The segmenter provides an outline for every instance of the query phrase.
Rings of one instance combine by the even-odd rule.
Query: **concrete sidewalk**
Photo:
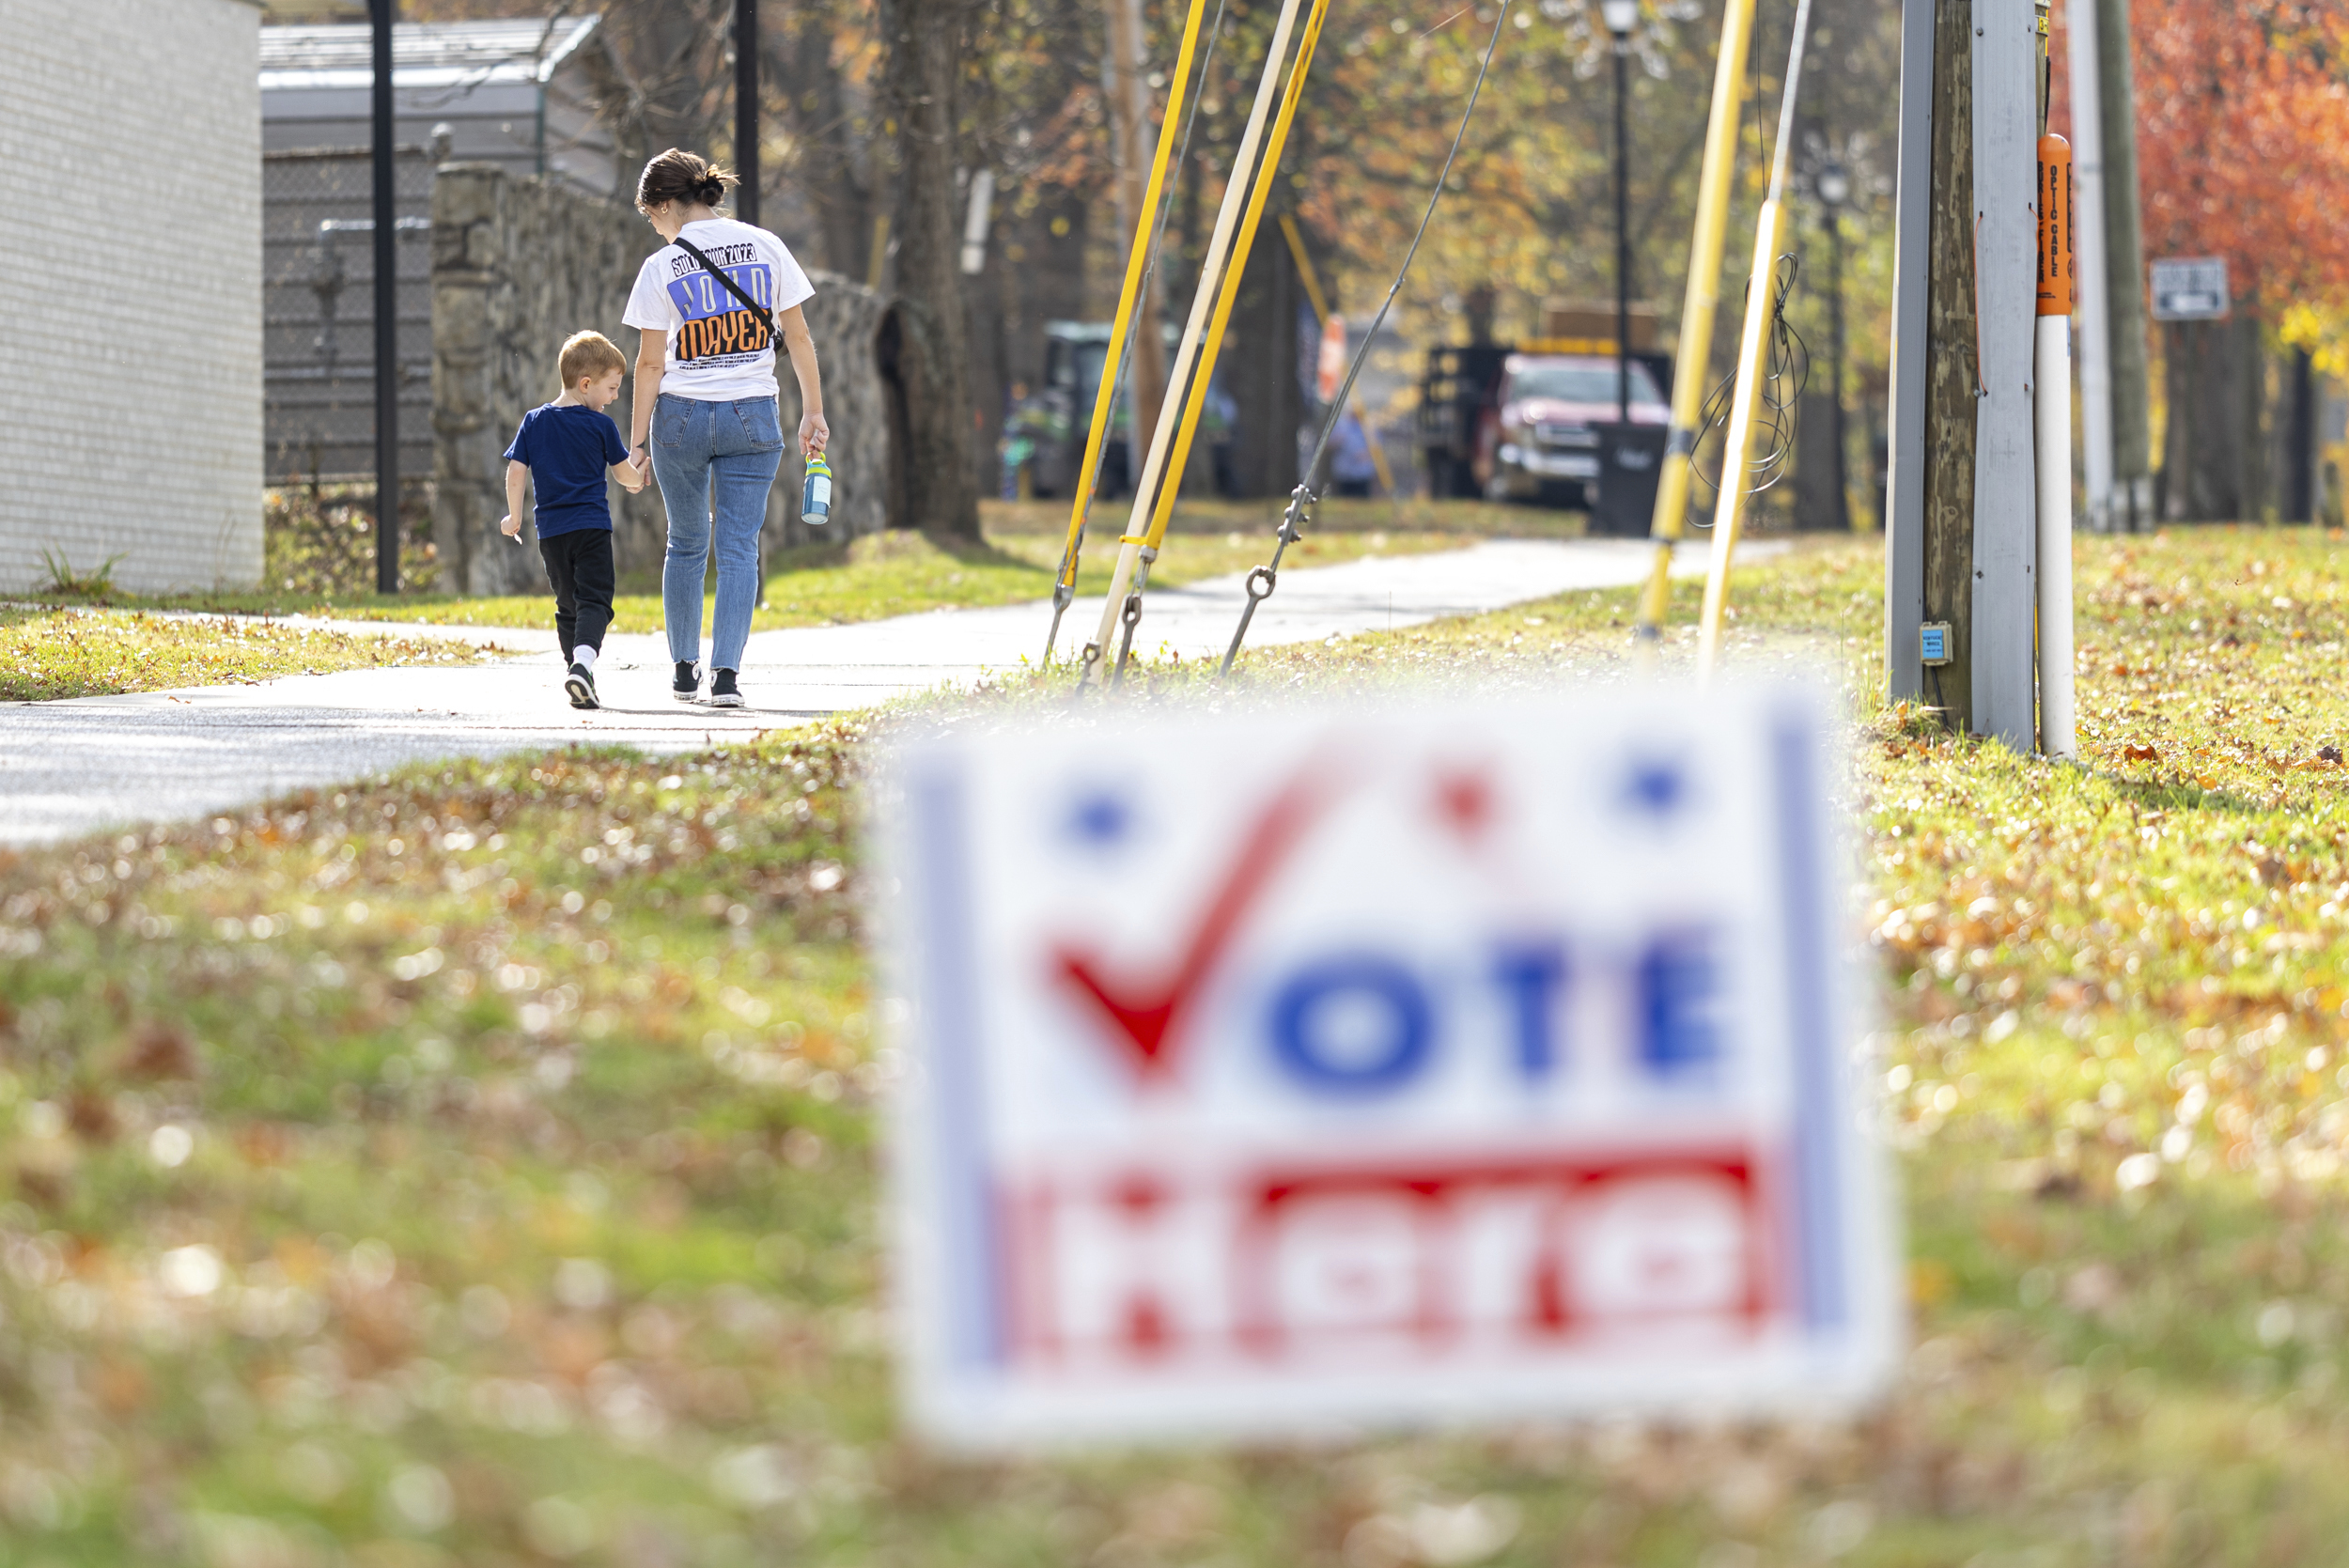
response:
[[[677,704],[668,694],[671,661],[658,635],[610,636],[597,673],[604,708],[582,713],[566,706],[552,633],[358,621],[315,622],[336,630],[450,638],[501,650],[540,644],[546,651],[467,668],[380,668],[234,686],[18,705],[0,709],[0,845],[58,841],[120,824],[182,819],[236,808],[290,790],[350,782],[405,763],[583,744],[627,746],[656,753],[682,753],[939,688],[963,688],[1039,659],[1050,616],[1046,602],[987,609],[933,612],[863,624],[764,632],[752,636],[740,677],[751,706],[731,710]],[[1618,587],[1641,580],[1653,558],[1644,540],[1492,541],[1444,553],[1363,560],[1286,572],[1251,627],[1250,647],[1321,640],[1491,610],[1579,588]],[[1139,656],[1221,659],[1244,599],[1242,577],[1152,591],[1135,645]],[[1073,659],[1097,626],[1101,604],[1094,598],[1071,606],[1056,653]],[[1674,572],[1702,571],[1703,544],[1685,544]]]

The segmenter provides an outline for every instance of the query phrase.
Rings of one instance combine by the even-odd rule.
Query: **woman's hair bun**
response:
[[[639,209],[649,210],[680,200],[714,206],[723,200],[727,191],[739,182],[733,174],[695,153],[671,147],[649,159],[640,178],[636,197]]]

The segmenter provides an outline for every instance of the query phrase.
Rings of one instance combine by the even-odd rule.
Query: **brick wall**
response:
[[[561,344],[572,332],[593,329],[611,338],[630,361],[630,386],[610,411],[626,435],[638,334],[620,322],[637,271],[661,241],[633,208],[593,200],[553,181],[510,176],[489,163],[443,164],[435,179],[432,204],[434,535],[444,587],[477,594],[544,591],[544,573],[536,549],[518,549],[496,532],[505,505],[503,454],[524,411],[557,396],[555,361]],[[846,279],[811,272],[817,294],[803,306],[822,371],[837,499],[828,537],[841,538],[885,528],[890,427],[878,349],[886,301]],[[658,572],[666,540],[657,484],[635,497],[612,486],[615,561],[623,575]],[[801,542],[809,533],[798,520],[799,464],[790,451],[770,498],[765,538],[770,550]],[[786,366],[780,410],[787,440],[800,416],[796,383]]]
[[[258,7],[253,0],[7,0],[7,44],[0,52],[0,313],[8,348],[0,384],[0,591],[23,591],[45,577],[44,547],[82,571],[116,555],[115,582],[136,590],[248,585],[258,580],[262,556],[262,352]]]

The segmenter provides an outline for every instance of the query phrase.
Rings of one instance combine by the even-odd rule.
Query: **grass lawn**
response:
[[[246,618],[163,616],[129,610],[69,609],[0,609],[0,702],[32,701],[215,684],[246,683],[288,675],[396,664],[474,662],[479,656],[467,645],[415,639],[303,629]]]
[[[938,609],[1007,604],[1049,598],[1065,540],[1061,535],[1003,533],[977,545],[909,532],[866,536],[847,546],[809,547],[769,558],[766,606],[754,613],[754,630],[848,623]],[[552,600],[544,595],[488,598],[404,598],[337,604],[331,613],[344,616],[520,628],[551,625]],[[1222,536],[1186,536],[1168,543],[1153,574],[1154,584],[1174,586],[1248,569],[1268,557],[1267,538],[1229,532]],[[1373,554],[1404,554],[1459,548],[1475,540],[1462,532],[1317,533],[1291,548],[1288,562],[1325,566]],[[654,633],[664,624],[657,580],[615,596],[613,630]],[[1115,555],[1113,540],[1090,546],[1081,561],[1080,596],[1106,593]],[[705,598],[704,626],[710,626],[714,608]]]
[[[2317,532],[2214,529],[2080,544],[2081,768],[1954,738],[1869,696],[1881,559],[1867,542],[1808,545],[1740,576],[1735,655],[1839,659],[1854,675],[1860,904],[1883,987],[1879,1121],[1901,1153],[1918,1343],[1894,1398],[1860,1423],[1618,1427],[977,1467],[941,1461],[894,1434],[882,1350],[871,1103],[888,1081],[857,917],[856,780],[869,737],[844,724],[680,762],[580,753],[429,769],[210,821],[0,860],[0,1564],[834,1564],[1694,1565],[2301,1564],[2349,1561],[2349,1405],[2338,1379],[2349,1336],[2348,1027],[2349,821],[2344,821],[2341,540]],[[1324,689],[1469,672],[1500,686],[1624,666],[1630,591],[1572,595],[1479,619],[1251,656],[1251,681]],[[1135,683],[1179,701],[1197,675],[1161,669]]]
[[[810,546],[768,559],[767,604],[754,614],[754,630],[863,621],[938,608],[1002,605],[1049,597],[1065,540],[1067,514],[1065,503],[982,503],[987,541],[979,544],[902,532],[862,537],[846,546]],[[1288,565],[1329,565],[1374,554],[1398,555],[1460,548],[1488,536],[1566,536],[1581,533],[1581,516],[1483,502],[1333,502],[1325,504],[1320,520],[1286,557]],[[552,599],[544,594],[487,598],[266,590],[178,596],[138,603],[221,612],[311,614],[449,625],[552,629]],[[1280,507],[1272,503],[1205,502],[1180,507],[1152,582],[1172,587],[1248,569],[1267,559]],[[1096,509],[1079,577],[1080,594],[1099,595],[1107,589],[1125,514],[1112,504]],[[656,632],[663,625],[657,573],[622,583],[612,629],[624,632]],[[132,602],[113,593],[104,602]],[[705,628],[713,613],[705,599]]]

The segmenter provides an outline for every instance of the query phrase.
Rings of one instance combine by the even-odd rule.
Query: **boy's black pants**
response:
[[[566,664],[574,660],[574,648],[583,645],[599,650],[612,617],[615,580],[611,530],[583,529],[539,540],[539,547],[556,599],[556,629]]]

